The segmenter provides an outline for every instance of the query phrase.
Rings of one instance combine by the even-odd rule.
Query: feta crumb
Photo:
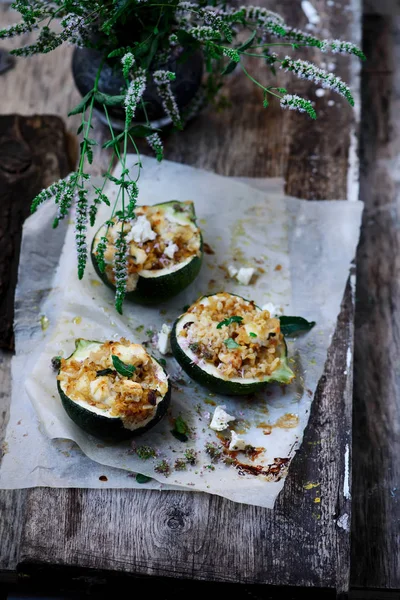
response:
[[[250,282],[255,272],[255,268],[240,268],[237,274],[237,279],[240,283],[244,285],[248,285]]]
[[[235,266],[231,265],[229,265],[228,268],[228,272],[230,277],[233,278],[238,274],[238,270]]]
[[[262,306],[262,310],[265,310],[269,312],[271,316],[278,316],[282,315],[282,310],[278,307],[273,304],[274,303],[268,302]]]
[[[158,336],[157,347],[160,353],[164,355],[171,354],[170,336],[171,334],[172,328],[166,324],[163,324],[160,332]]]
[[[127,234],[126,239],[127,244],[132,241],[138,243],[142,243],[147,241],[154,240],[157,236],[156,232],[152,231],[151,224],[145,215],[140,215],[133,221],[131,231]]]
[[[229,446],[229,450],[232,451],[238,451],[243,450],[245,449],[247,445],[246,441],[238,436],[235,431],[231,430],[231,441]]]
[[[165,255],[171,259],[173,259],[174,255],[178,250],[178,248],[177,244],[173,243],[169,243],[167,247],[165,248],[164,253]]]
[[[214,412],[211,423],[210,423],[209,427],[215,431],[223,431],[228,427],[228,423],[235,420],[235,418],[227,413],[221,406],[217,406]]]

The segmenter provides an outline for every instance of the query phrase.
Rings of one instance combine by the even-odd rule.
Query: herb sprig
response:
[[[236,323],[240,324],[243,320],[243,317],[239,316],[232,316],[230,317],[225,319],[217,324],[216,328],[219,329],[223,328],[222,327],[231,325],[232,323]]]
[[[23,57],[51,51],[66,43],[98,49],[103,56],[92,88],[69,113],[82,116],[78,131],[81,138],[79,162],[76,171],[38,194],[32,203],[32,213],[45,201],[53,198],[58,207],[54,228],[75,209],[75,235],[79,278],[83,277],[87,261],[87,225],[94,226],[99,206],[103,204],[110,206],[110,216],[107,222],[107,231],[97,244],[96,255],[100,270],[104,271],[108,229],[117,218],[122,224],[115,246],[116,250],[113,266],[116,283],[115,307],[121,313],[126,290],[127,274],[126,223],[135,218],[135,207],[139,192],[138,183],[142,167],[136,141],[141,137],[145,138],[159,161],[164,156],[160,133],[148,119],[146,105],[146,89],[151,86],[156,89],[166,115],[177,129],[182,129],[188,119],[210,101],[219,107],[224,104],[221,89],[225,78],[238,69],[261,90],[263,107],[267,108],[271,102],[279,102],[282,108],[306,113],[314,120],[317,114],[311,101],[279,86],[277,82],[266,83],[254,78],[248,65],[249,59],[260,59],[274,76],[281,71],[290,72],[294,77],[306,79],[340,94],[353,106],[354,102],[350,89],[338,76],[302,59],[286,55],[288,48],[300,53],[304,47],[312,47],[326,53],[354,55],[364,60],[365,56],[357,46],[347,41],[322,39],[287,24],[280,15],[264,7],[247,5],[237,9],[235,3],[224,0],[130,0],[106,2],[95,0],[56,0],[52,2],[15,0],[11,6],[21,15],[21,23],[0,30],[0,40],[38,31],[35,42],[12,50],[12,54]],[[170,57],[184,61],[196,52],[202,52],[208,78],[184,112],[178,104],[171,85],[177,75],[170,68]],[[103,146],[112,154],[101,186],[92,185],[89,172],[97,142],[92,136],[94,107],[102,108],[111,134]],[[100,89],[100,79],[103,68],[111,62],[115,70],[119,68],[124,85],[118,94],[110,95]],[[123,131],[115,132],[108,111],[116,106],[125,111]],[[126,165],[129,145],[138,153],[137,171],[134,175]],[[106,183],[115,185],[117,189],[113,206],[105,192]],[[121,174],[117,178],[112,175],[112,166],[116,160],[121,162]],[[134,123],[139,109],[144,116],[140,124]],[[237,37],[247,31],[248,38],[238,43]],[[89,207],[89,192],[94,193]]]

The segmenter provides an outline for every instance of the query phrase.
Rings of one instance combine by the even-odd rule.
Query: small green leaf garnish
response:
[[[53,356],[51,360],[51,365],[54,371],[58,371],[60,369],[61,365],[61,356]]]
[[[257,334],[253,332],[249,332],[249,336],[255,338],[257,337]]]
[[[174,429],[170,431],[174,436],[174,437],[180,441],[185,442],[189,439],[187,434],[191,431],[190,430],[188,426],[181,416],[178,416],[175,420],[174,425]]]
[[[167,364],[165,359],[161,358],[158,361],[164,368],[166,365]]]
[[[142,474],[138,473],[137,472],[136,479],[135,477],[137,483],[142,484],[149,482],[152,478]]]
[[[310,322],[305,319],[301,317],[285,316],[279,317],[281,329],[281,331],[285,336],[289,336],[293,334],[302,332],[306,332],[310,330],[315,326],[316,322]]]
[[[104,369],[96,371],[96,376],[104,376],[115,373],[115,372],[113,369],[107,368],[105,369]]]
[[[118,356],[114,355],[112,355],[112,360],[115,370],[121,375],[127,377],[132,377],[133,373],[135,372],[136,368],[134,365],[130,365],[125,363],[121,360],[120,360]]]
[[[142,331],[143,331],[144,327],[144,325],[139,325],[139,326],[135,328],[135,331],[139,333]]]
[[[240,323],[243,321],[243,317],[237,316],[232,316],[218,323],[216,327],[217,329],[221,329],[224,326],[228,326],[232,324],[233,323]]]
[[[228,349],[235,349],[240,347],[240,346],[233,338],[229,338],[225,340],[223,342]]]

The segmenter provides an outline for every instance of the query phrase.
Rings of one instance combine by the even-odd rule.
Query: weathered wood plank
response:
[[[325,374],[312,407],[312,414],[303,445],[293,462],[285,487],[273,511],[233,503],[218,497],[199,493],[169,492],[160,493],[143,490],[47,490],[43,493],[36,489],[29,492],[28,515],[21,547],[23,561],[106,569],[143,575],[189,578],[214,581],[302,586],[327,586],[341,590],[347,589],[349,532],[337,525],[339,515],[349,515],[350,505],[343,495],[345,472],[345,447],[338,443],[339,433],[345,431],[344,444],[350,444],[351,389],[352,385],[351,371],[338,383],[336,375],[343,366],[352,337],[352,306],[350,294],[346,294],[338,328],[330,351]],[[306,492],[303,486],[311,481],[319,485]],[[57,519],[57,536],[54,535],[54,515]]]
[[[0,490],[0,579],[2,571],[15,571],[19,555],[21,534],[23,523],[23,514],[26,495],[25,490]],[[5,430],[9,416],[9,402],[11,394],[11,381],[10,370],[12,353],[0,349],[0,457],[6,449],[3,445]]]
[[[357,275],[354,410],[354,454],[357,458],[355,465],[353,482],[352,567],[352,584],[358,586],[400,589],[400,382],[399,367],[400,345],[400,315],[398,307],[400,296],[400,193],[398,167],[400,156],[400,124],[399,120],[400,98],[400,73],[398,65],[400,53],[400,14],[395,18],[372,15],[364,18],[365,51],[368,57],[362,77],[363,101],[363,125],[361,141],[361,198],[366,202],[360,243],[357,258]]]
[[[349,515],[350,507],[343,494],[345,473],[346,447],[350,445],[351,371],[344,375],[348,350],[352,343],[352,303],[348,290],[325,372],[313,405],[304,443],[294,461],[284,490],[273,511],[237,504],[203,494],[122,490],[70,490],[36,489],[29,491],[20,557],[21,564],[73,565],[144,574],[226,581],[331,587],[341,592],[347,590],[349,570],[349,537],[345,515]],[[232,111],[217,115],[208,111],[190,125],[185,133],[171,136],[168,142],[166,156],[228,175],[265,176],[287,175],[289,193],[312,198],[336,198],[345,196],[350,123],[347,114],[340,111],[331,127],[329,113],[323,118],[331,133],[329,139],[318,147],[318,157],[315,153],[315,138],[310,136],[311,124],[300,115],[282,112],[277,105],[265,112],[258,90],[236,74],[226,89],[233,103]],[[36,80],[23,85],[36,95],[35,105],[45,102],[46,110],[65,116],[72,103],[69,94],[43,99],[35,86],[42,85],[49,94],[57,84],[48,80],[46,56],[33,63]],[[324,35],[346,37],[352,16],[343,9],[355,5],[348,0],[337,0],[333,7],[324,0],[315,0],[324,22]],[[299,3],[286,0],[280,3],[292,24],[306,24]],[[57,78],[68,76],[67,52],[57,54]],[[305,490],[303,486],[310,481],[320,483],[316,489]],[[332,142],[338,130],[343,141],[340,147]],[[346,67],[340,62],[337,72],[347,77]],[[296,143],[294,136],[302,142],[301,154]],[[3,77],[13,77],[18,71],[11,71]],[[21,113],[29,110],[22,100]],[[19,83],[16,77],[13,81],[14,90]],[[327,98],[317,100],[322,107]],[[310,172],[310,164],[317,172]]]
[[[43,116],[21,117],[17,115],[0,116],[0,254],[2,258],[0,265],[0,347],[13,349],[14,345],[13,325],[14,309],[14,297],[18,271],[19,255],[23,221],[29,216],[31,200],[44,188],[68,174],[71,169],[67,148],[64,125],[61,119],[51,116]]]

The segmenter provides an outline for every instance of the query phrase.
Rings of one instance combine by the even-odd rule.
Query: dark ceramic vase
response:
[[[200,51],[194,53],[184,61],[180,61],[181,50],[175,49],[173,55],[163,69],[173,71],[176,75],[175,81],[171,82],[171,87],[181,113],[190,104],[200,87],[203,73],[203,57]],[[76,48],[73,55],[72,68],[75,83],[82,96],[86,95],[93,87],[102,56],[101,52],[91,48]],[[111,95],[120,95],[126,87],[120,68],[120,59],[112,59],[104,64],[101,74],[98,88],[100,92]],[[148,117],[153,126],[160,127],[170,124],[170,120],[165,114],[154,82],[149,78],[143,97]],[[118,129],[123,129],[124,125],[125,114],[123,106],[109,107],[108,111],[113,125]],[[135,123],[142,123],[146,121],[143,111],[139,106],[135,116]],[[99,110],[99,116],[105,118],[100,106],[96,106]]]

